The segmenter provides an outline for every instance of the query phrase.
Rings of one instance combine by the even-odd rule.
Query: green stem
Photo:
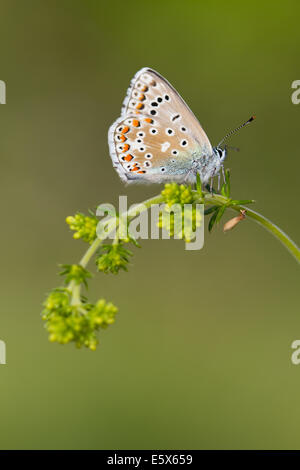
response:
[[[141,213],[149,209],[152,205],[159,204],[163,202],[163,196],[159,195],[145,201],[145,202],[139,204],[125,213],[124,216],[128,218],[135,217]],[[103,242],[104,238],[97,238],[90,246],[84,255],[81,259],[79,263],[83,268],[86,268],[89,262],[98,249],[102,242]],[[81,285],[76,285],[72,280],[68,287],[68,288],[72,293],[72,299],[71,301],[72,305],[77,305],[81,304],[80,295],[81,289]],[[113,219],[110,225],[108,221],[107,231],[106,229],[107,237],[116,227]]]
[[[163,202],[163,197],[160,195],[147,200],[131,209],[124,214],[125,219],[127,215],[128,218],[134,217],[138,215],[151,207],[152,205],[159,204]],[[82,267],[86,268],[90,260],[93,256],[101,244],[104,238],[97,238],[90,246],[82,258],[79,263]],[[111,226],[110,228],[108,224],[107,232],[107,236],[115,229],[115,225],[114,221],[110,224]]]
[[[86,268],[90,260],[101,244],[103,240],[104,239],[97,238],[90,246],[82,258],[79,263],[82,267]]]
[[[199,196],[198,203],[203,203],[213,205],[226,205],[232,210],[238,212],[245,209],[247,217],[253,220],[265,228],[283,244],[296,260],[300,263],[300,248],[277,226],[268,219],[260,214],[245,206],[239,205],[231,205],[231,200],[219,194],[211,194],[207,192],[200,193],[194,190],[194,194]],[[125,217],[132,218],[149,209],[153,205],[165,202],[163,196],[159,195],[137,205],[133,208],[128,210],[127,213],[123,214]],[[89,262],[105,238],[97,238],[90,246],[82,258],[79,263],[82,267],[86,268]],[[81,303],[80,298],[80,292],[81,286],[73,283],[73,280],[68,287],[72,292],[72,303],[77,305]],[[107,237],[116,228],[113,220],[111,224],[108,223],[106,234]]]
[[[242,210],[246,210],[246,215],[265,228],[276,238],[280,241],[296,260],[300,263],[300,248],[292,241],[288,235],[284,232],[276,225],[268,219],[255,211],[245,206],[241,205],[233,205],[228,207],[231,208],[229,209],[239,212]],[[223,196],[213,194],[215,195],[205,195],[205,202],[211,204],[218,205],[229,204],[230,200]]]
[[[75,281],[71,281],[68,287],[72,294],[71,303],[72,306],[80,306],[81,304],[80,291],[81,293],[81,285],[75,283]]]
[[[268,219],[260,214],[249,208],[244,206],[232,206],[231,209],[238,210],[246,210],[246,215],[256,221],[260,225],[264,227],[271,233],[281,242],[297,261],[300,263],[300,249],[291,238],[276,225]]]

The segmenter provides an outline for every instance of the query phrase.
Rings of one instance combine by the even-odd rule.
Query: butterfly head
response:
[[[214,148],[214,152],[219,158],[221,163],[223,163],[227,155],[227,149],[226,145],[224,149],[218,146]]]

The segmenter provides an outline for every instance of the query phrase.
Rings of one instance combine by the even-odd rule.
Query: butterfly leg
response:
[[[223,163],[221,166],[223,179],[223,182],[227,181],[226,180],[224,168],[224,167]]]
[[[222,174],[218,173],[218,193],[220,191],[220,187],[221,175]]]
[[[216,175],[216,170],[217,170],[215,167],[212,175],[210,179],[210,192],[212,196],[213,194],[213,184],[214,178]]]
[[[197,166],[196,168],[194,164],[188,171],[185,176],[184,181],[185,184],[188,184],[189,175],[190,176],[192,172],[194,175],[194,180],[190,182],[192,188],[196,189],[197,185],[196,179],[197,171],[196,172]]]
[[[192,170],[189,170],[186,174],[184,178],[184,183],[187,184],[188,184],[188,179],[190,174]]]

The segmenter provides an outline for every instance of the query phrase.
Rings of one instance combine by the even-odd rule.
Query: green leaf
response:
[[[219,207],[214,213],[210,219],[208,227],[209,232],[211,232],[216,221],[217,215],[218,215]]]
[[[222,186],[221,190],[221,194],[225,197],[229,198],[230,196],[230,171],[228,168],[225,172],[225,181],[223,185]]]
[[[254,200],[231,200],[230,203],[230,205],[240,205],[253,203],[256,201]]]
[[[224,214],[226,209],[226,205],[224,205],[220,207],[218,211],[216,217],[216,221],[214,222],[219,223],[221,219]]]
[[[197,173],[196,178],[196,185],[197,191],[202,199],[203,196],[202,190],[202,186],[201,179],[199,173]]]
[[[212,213],[220,207],[215,205],[213,206],[212,206],[204,210],[204,215],[208,215]]]
[[[129,242],[130,242],[134,245],[139,248],[141,248],[141,244],[129,233],[128,238]]]
[[[67,264],[60,265],[60,267],[64,270],[59,273],[62,276],[66,276],[65,279],[65,283],[68,284],[72,281],[74,281],[77,285],[82,284],[84,284],[86,288],[88,288],[87,279],[92,277],[91,273],[81,266],[82,265],[76,264],[71,265]]]

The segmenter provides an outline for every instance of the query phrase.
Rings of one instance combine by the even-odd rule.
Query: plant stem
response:
[[[268,219],[260,214],[249,208],[244,206],[232,206],[231,209],[238,210],[246,210],[246,215],[256,221],[260,225],[264,227],[278,239],[286,248],[300,264],[300,249],[291,238],[276,225]]]
[[[133,208],[128,210],[123,216],[128,218],[135,217],[148,209],[153,205],[162,203],[164,198],[160,195],[154,197],[149,199],[144,202],[137,205]],[[105,238],[97,238],[90,246],[81,259],[79,263],[83,268],[86,268],[89,262]],[[71,301],[72,305],[77,305],[81,304],[80,295],[81,289],[81,285],[76,285],[72,280],[68,287],[72,294],[72,299]],[[106,232],[107,236],[116,228],[115,224],[115,220],[113,219],[110,225],[108,221]]]
[[[283,244],[296,260],[300,263],[300,248],[277,226],[265,217],[243,205],[230,205],[231,200],[219,194],[211,194],[207,192],[204,192],[200,195],[198,191],[193,191],[196,196],[199,195],[198,203],[202,203],[221,206],[225,205],[232,210],[238,212],[245,210],[247,216],[265,228]],[[165,199],[160,194],[128,210],[123,216],[130,218],[135,217],[148,209],[153,205],[163,203]],[[97,238],[90,246],[82,258],[79,264],[85,268],[105,238]],[[69,288],[72,292],[72,303],[80,304],[80,285],[77,285],[70,283]],[[106,233],[107,237],[115,228],[115,222],[114,219],[110,225],[108,221]]]
[[[158,204],[163,202],[163,197],[160,195],[147,200],[144,202],[127,211],[128,213],[122,214],[126,219],[126,215],[129,218],[134,217],[138,215],[148,209],[153,205]],[[82,267],[86,268],[90,260],[101,244],[104,238],[97,238],[91,245],[84,255],[79,263]],[[106,231],[108,236],[111,231],[115,229],[115,224],[113,219],[110,227],[108,222],[108,227]]]
[[[288,235],[284,232],[276,225],[268,219],[255,211],[245,206],[241,205],[232,205],[228,207],[232,210],[239,212],[242,210],[246,210],[246,215],[250,218],[254,220],[260,225],[267,229],[273,236],[279,240],[298,262],[300,263],[300,248],[292,241]],[[228,204],[230,200],[223,196],[214,194],[212,195],[205,195],[205,202],[210,204],[217,205],[221,205]]]

